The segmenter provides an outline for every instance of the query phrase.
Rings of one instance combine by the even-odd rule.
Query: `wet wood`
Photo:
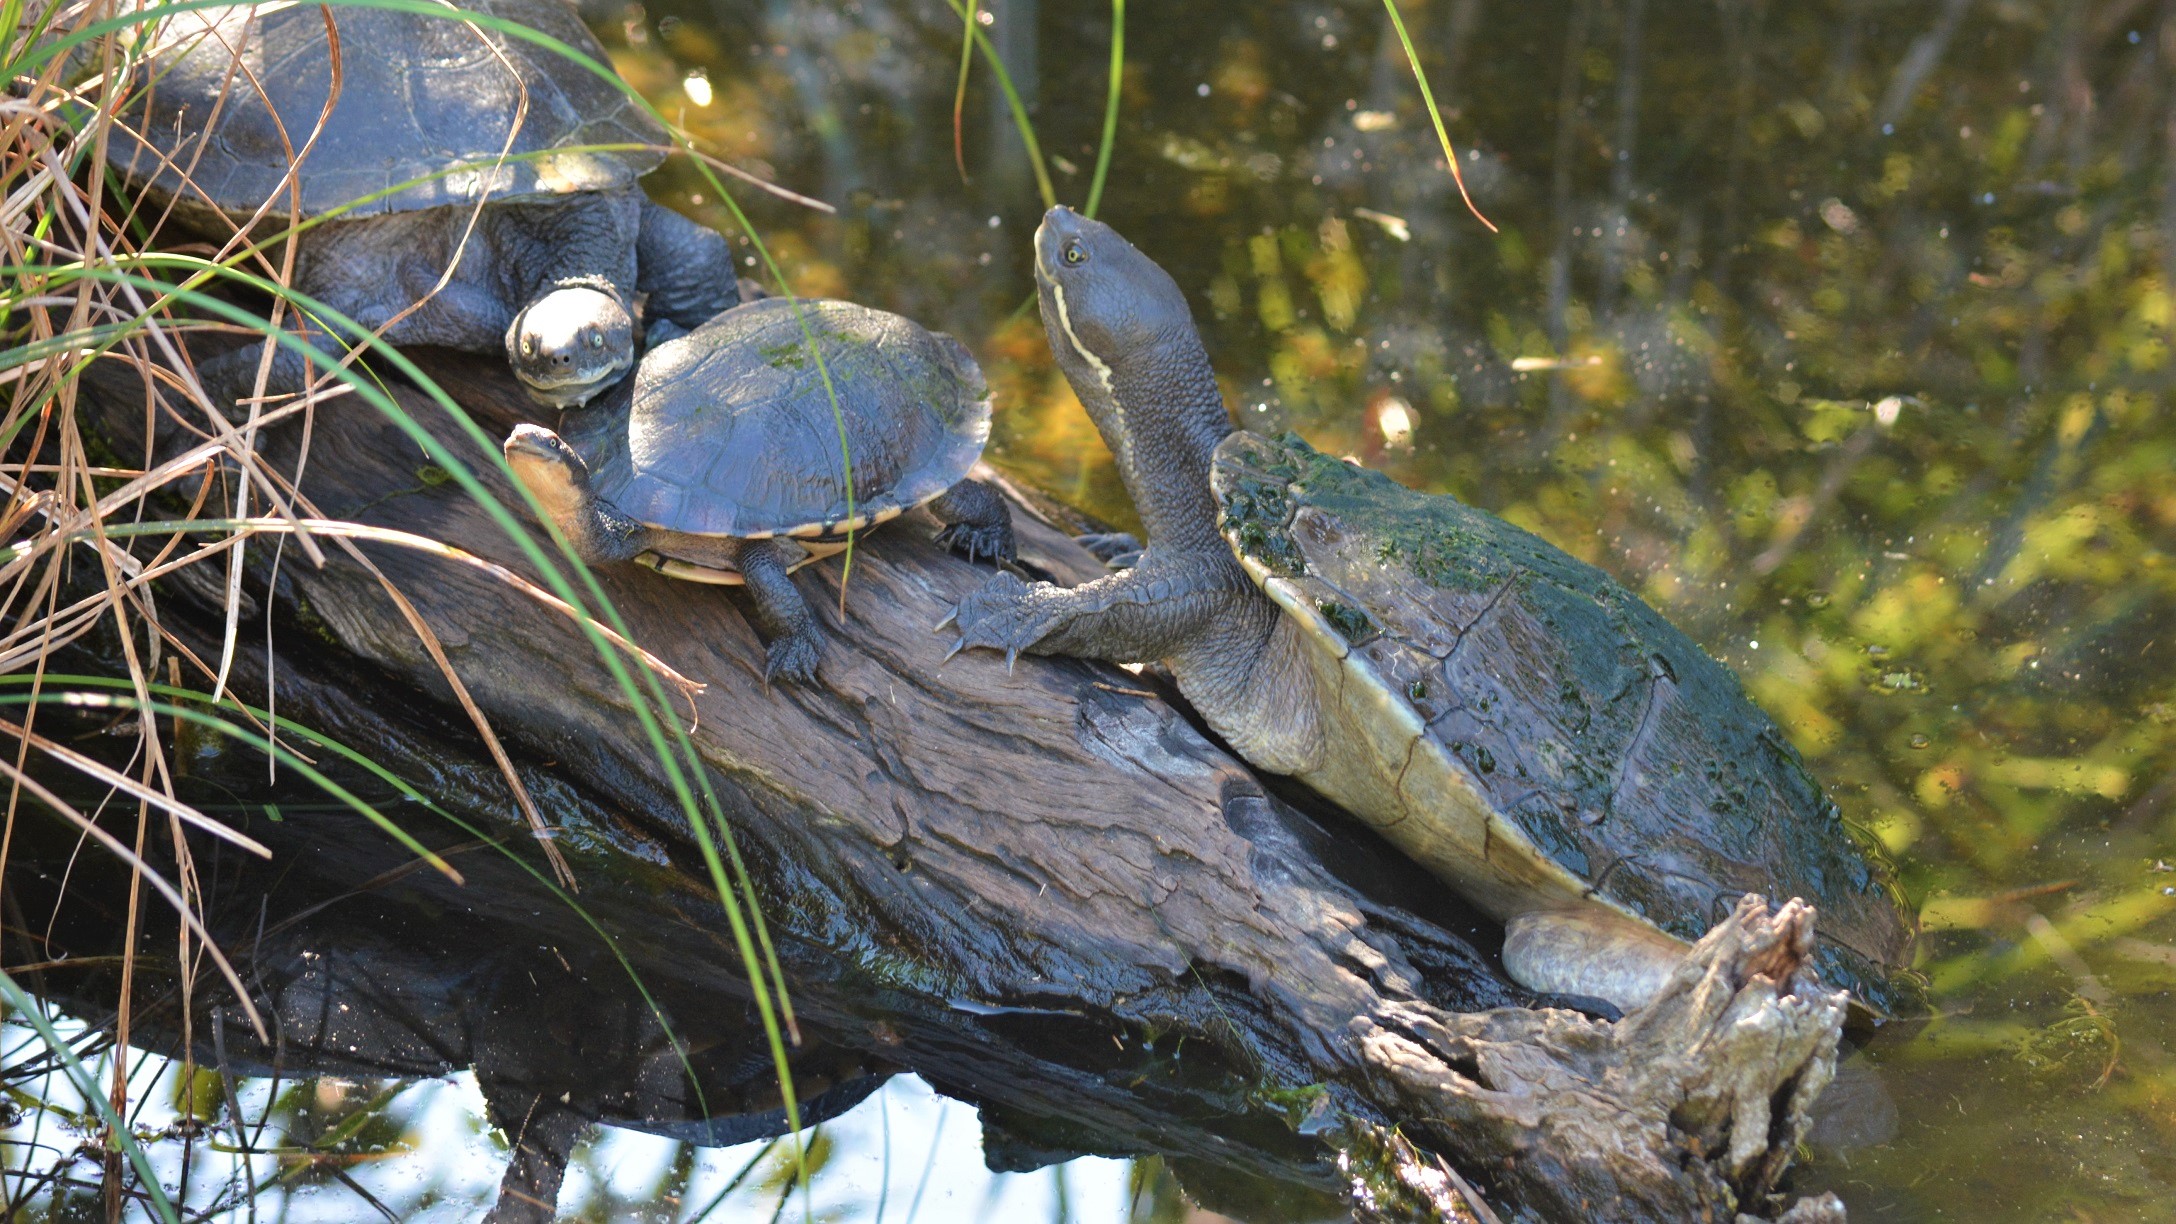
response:
[[[797,576],[831,639],[818,687],[764,691],[761,644],[735,596],[630,568],[597,575],[638,643],[704,687],[680,710],[757,880],[803,1016],[830,1036],[917,1070],[943,1090],[985,1105],[994,1161],[1033,1163],[1078,1151],[1149,1151],[1333,1186],[1350,1179],[1329,1158],[1393,1127],[1490,1196],[1563,1220],[1677,1220],[1781,1209],[1766,1200],[1832,1057],[1841,1008],[1798,969],[1808,914],[1745,911],[1718,932],[1663,999],[1614,1026],[1564,1011],[1534,1011],[1492,963],[1488,932],[1352,824],[1319,825],[1200,733],[1150,678],[1075,661],[947,654],[937,621],[990,573],[933,549],[934,524],[917,512],[872,534],[857,551],[842,608],[835,560]],[[594,915],[622,937],[644,971],[736,991],[740,964],[677,803],[623,696],[568,620],[484,573],[404,550],[365,545],[442,641],[467,687],[515,752]],[[322,569],[261,542],[251,552],[252,593],[268,604],[276,648],[244,647],[245,688],[277,675],[281,711],[350,742],[520,838],[527,826],[455,717],[429,656],[371,574],[336,554]],[[323,513],[431,536],[524,571],[511,541],[397,429],[354,404],[318,413],[301,486]],[[464,910],[568,940],[589,937],[580,919],[500,870],[479,865],[463,888],[411,876]],[[531,412],[501,368],[445,356],[428,366],[494,439]],[[1093,558],[1020,509],[1023,559],[1073,582],[1097,573]],[[391,851],[358,820],[313,824],[314,844],[366,863]],[[131,389],[96,382],[123,454],[142,401]],[[401,402],[482,470],[483,455],[405,387]],[[211,626],[200,583],[170,584],[169,613]],[[285,428],[264,441],[285,471],[296,471],[303,431]],[[1443,1185],[1396,1161],[1369,1185]],[[1439,1192],[1428,1214],[1467,1211]]]

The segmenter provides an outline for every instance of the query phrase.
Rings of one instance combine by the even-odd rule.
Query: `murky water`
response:
[[[2166,1219],[2176,1179],[2176,539],[2176,417],[2170,413],[2176,21],[2126,5],[1672,2],[1404,4],[1487,229],[1461,205],[1403,55],[1378,4],[1198,4],[1133,10],[1119,130],[1101,214],[1172,271],[1192,299],[1230,400],[1251,427],[1295,429],[1417,485],[1484,505],[1621,576],[1748,679],[1846,809],[1892,848],[1921,916],[1938,1019],[1876,1044],[1859,1098],[1800,1181],[1837,1190],[1864,1219]],[[1128,517],[1110,462],[1049,358],[1027,300],[1036,179],[985,72],[967,101],[964,185],[952,161],[949,115],[958,19],[937,4],[726,6],[665,3],[615,17],[626,69],[695,131],[842,208],[834,221],[748,199],[803,284],[912,312],[970,340],[1000,389],[1002,461],[1111,518]],[[1101,121],[1110,9],[1097,3],[988,5],[1063,202],[1086,199]],[[713,86],[703,107],[677,81],[697,71]]]
[[[1192,299],[1230,400],[1250,427],[1284,429],[1501,514],[1619,575],[1745,677],[1845,808],[1890,846],[1919,913],[1936,1018],[1878,1041],[1797,1185],[1840,1192],[1860,1220],[2162,1220],[2176,1199],[2176,439],[2169,344],[2176,303],[2176,19],[2135,3],[1842,0],[1834,4],[1437,0],[1403,4],[1485,226],[1462,205],[1381,6],[1356,2],[1133,6],[1116,146],[1100,213],[1171,270]],[[622,71],[725,158],[839,206],[826,218],[749,191],[739,197],[801,293],[849,295],[954,332],[979,352],[999,397],[999,461],[1114,521],[1130,517],[1107,455],[1050,360],[1031,307],[1028,238],[1044,203],[1010,116],[980,63],[963,113],[965,183],[954,165],[950,109],[961,22],[941,3],[669,3],[590,12]],[[1101,4],[996,0],[986,29],[1032,112],[1051,189],[1065,203],[1087,198],[1102,120],[1111,12]],[[724,226],[728,214],[684,166],[658,189],[679,208]],[[1127,1195],[1068,1199],[1074,1219],[1127,1218]],[[652,1206],[592,1210],[592,1218],[677,1218]]]

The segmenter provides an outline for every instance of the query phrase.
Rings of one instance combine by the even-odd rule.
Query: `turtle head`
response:
[[[617,295],[587,284],[560,287],[532,301],[516,315],[505,337],[510,365],[538,403],[557,408],[579,407],[620,378],[633,363],[633,319]]]
[[[1111,227],[1060,206],[1049,210],[1035,236],[1036,274],[1041,310],[1053,354],[1111,450],[1150,536],[1220,547],[1208,485],[1209,456],[1233,427],[1185,296],[1171,276]]]
[[[546,513],[572,538],[578,538],[593,509],[594,497],[589,470],[583,459],[554,431],[526,422],[515,427],[503,444],[503,453],[516,478],[541,503]]]
[[[1175,343],[1200,344],[1185,297],[1170,275],[1109,226],[1060,205],[1048,211],[1036,235],[1036,276],[1042,313],[1053,351],[1077,388],[1111,384],[1113,371],[1135,369]]]

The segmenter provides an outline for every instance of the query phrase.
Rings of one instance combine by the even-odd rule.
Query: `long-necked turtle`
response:
[[[971,558],[1014,559],[1010,511],[993,487],[966,478],[989,437],[991,403],[979,368],[963,345],[900,316],[842,301],[768,299],[737,307],[644,355],[632,380],[574,420],[565,439],[542,427],[519,425],[505,442],[506,460],[587,562],[635,560],[676,578],[747,586],[769,641],[766,678],[812,679],[822,646],[815,620],[788,577],[790,570],[844,548],[848,535],[926,503],[944,526],[938,542]],[[807,346],[811,334],[821,348],[822,371]]]
[[[188,226],[223,242],[254,219],[258,232],[282,230],[293,216],[324,219],[298,239],[293,287],[395,342],[504,353],[534,398],[555,407],[581,405],[632,365],[634,296],[646,293],[652,341],[679,333],[738,301],[730,250],[723,237],[645,198],[636,180],[661,162],[665,130],[610,82],[547,48],[458,18],[368,7],[303,5],[218,8],[169,18],[148,51],[124,125],[116,127],[113,163],[140,187],[154,214],[167,206]],[[466,0],[462,8],[532,28],[603,62],[606,54],[563,0]],[[205,364],[207,389],[230,400],[254,381],[260,350],[256,345]],[[309,371],[301,355],[281,350],[270,378],[274,391],[298,391]],[[314,326],[297,330],[328,353],[337,348]],[[338,97],[328,25],[338,29]]]
[[[1214,729],[1255,765],[1302,779],[1367,822],[1507,926],[1506,969],[1534,990],[1597,997],[1626,1009],[1649,997],[1695,939],[1747,892],[1811,898],[1823,911],[1822,971],[1878,1010],[1892,1010],[1911,931],[1874,852],[1860,844],[1784,737],[1728,672],[1620,584],[1528,533],[1447,497],[1421,495],[1289,437],[1272,440],[1233,428],[1182,293],[1167,274],[1110,228],[1061,208],[1046,215],[1035,249],[1041,310],[1054,354],[1113,452],[1150,537],[1135,567],[1070,590],[1000,574],[956,609],[961,645],[1169,664],[1180,687]]]

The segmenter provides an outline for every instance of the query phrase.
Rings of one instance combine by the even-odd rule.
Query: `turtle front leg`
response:
[[[1016,560],[1016,544],[1009,508],[996,488],[984,482],[963,479],[929,503],[932,513],[945,525],[935,538],[937,544],[972,561],[987,558],[1002,564]]]
[[[298,394],[308,386],[313,373],[313,363],[303,351],[291,344],[260,340],[204,361],[198,365],[198,377],[213,405],[237,421],[249,416],[249,408],[240,401],[254,393],[257,373],[267,344],[274,344],[272,363],[265,382],[264,395],[266,400]],[[287,329],[285,335],[299,341],[334,361],[346,355],[341,346],[323,331],[304,323]],[[266,402],[266,410],[277,408],[279,404]]]
[[[1136,567],[1069,589],[1045,582],[1027,583],[1009,573],[1001,573],[964,599],[945,620],[960,633],[953,652],[974,647],[1004,650],[1009,667],[1019,653],[1078,656],[1122,663],[1149,662],[1177,655],[1256,594],[1250,581],[1227,554],[1191,553],[1162,554],[1151,548]]]
[[[646,345],[650,346],[680,336],[743,300],[726,237],[648,199],[643,202],[637,248],[637,290],[647,295],[645,311]]]
[[[823,637],[814,616],[788,574],[788,559],[783,546],[771,539],[740,542],[737,562],[747,590],[755,606],[756,619],[767,640],[765,686],[774,679],[801,684],[813,683],[823,649]]]

